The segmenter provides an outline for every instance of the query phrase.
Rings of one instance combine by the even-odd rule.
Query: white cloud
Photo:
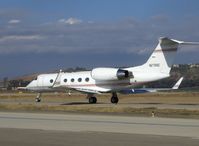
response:
[[[7,22],[10,24],[17,24],[21,22],[22,21],[15,19],[13,19]]]
[[[59,20],[58,21],[58,22],[63,23],[65,23],[66,20],[65,19],[61,19]]]
[[[59,21],[46,23],[43,25],[34,25],[25,27],[21,25],[16,28],[12,27],[14,25],[10,25],[12,28],[5,27],[4,31],[0,31],[0,54],[7,52],[11,53],[16,52],[56,52],[61,53],[93,51],[94,52],[123,52],[142,55],[149,54],[157,44],[159,36],[167,36],[176,39],[188,41],[195,41],[199,40],[199,34],[197,29],[199,22],[195,20],[191,25],[184,23],[180,26],[174,25],[169,23],[163,27],[160,25],[156,25],[157,27],[152,27],[155,21],[138,21],[134,20],[129,21],[125,20],[117,22],[110,23],[95,22],[91,25],[92,22],[79,20],[80,19],[71,18],[67,19],[60,19]],[[190,48],[185,47],[186,51],[192,52],[199,51],[199,49],[195,47],[194,48]],[[82,27],[77,27],[78,25],[73,24],[83,23]],[[194,27],[192,26],[194,23]],[[70,27],[66,27],[70,25]]]
[[[10,41],[23,40],[39,40],[45,38],[39,35],[12,35],[10,36],[5,36],[0,38],[0,42]]]
[[[82,20],[76,18],[72,18],[72,17],[68,19],[60,19],[58,22],[71,25],[78,24],[82,23]]]

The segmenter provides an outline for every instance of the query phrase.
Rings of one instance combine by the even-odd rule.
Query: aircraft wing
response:
[[[174,90],[178,89],[181,84],[181,83],[183,79],[183,77],[181,77],[172,88],[145,88],[131,89],[125,89],[120,91],[120,93],[125,94],[138,94],[145,93],[149,92],[149,93],[161,91],[165,91]]]
[[[84,93],[93,94],[101,94],[101,92],[94,90],[82,88],[73,88],[73,89]]]
[[[17,90],[27,90],[27,87],[17,87]]]
[[[145,93],[156,92],[158,91],[154,88],[155,89],[151,88],[141,88],[137,89],[126,89],[119,91],[120,93],[125,94],[140,94]]]

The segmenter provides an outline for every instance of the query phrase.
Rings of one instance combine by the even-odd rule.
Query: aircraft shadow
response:
[[[107,104],[105,103],[98,103],[100,102],[93,104],[91,104],[87,102],[71,102],[67,103],[63,103],[59,105],[90,105],[103,104]]]
[[[178,103],[174,104],[168,103],[154,102],[149,102],[145,103],[147,102],[143,103],[142,102],[138,103],[124,103],[127,104],[138,105],[142,104],[140,105],[162,105],[166,104],[171,105],[194,105],[196,104],[183,104],[179,103],[179,104]]]

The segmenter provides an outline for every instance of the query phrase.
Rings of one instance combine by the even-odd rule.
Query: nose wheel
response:
[[[36,98],[35,101],[36,102],[41,102],[41,99],[40,98]]]
[[[118,99],[117,93],[114,92],[113,94],[112,92],[111,103],[116,104],[119,102],[119,97]]]
[[[35,99],[35,102],[41,102],[41,93],[38,93]]]

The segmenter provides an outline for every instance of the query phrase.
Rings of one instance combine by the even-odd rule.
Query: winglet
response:
[[[172,88],[172,89],[176,90],[174,89],[178,89],[183,79],[183,78],[182,76]]]

